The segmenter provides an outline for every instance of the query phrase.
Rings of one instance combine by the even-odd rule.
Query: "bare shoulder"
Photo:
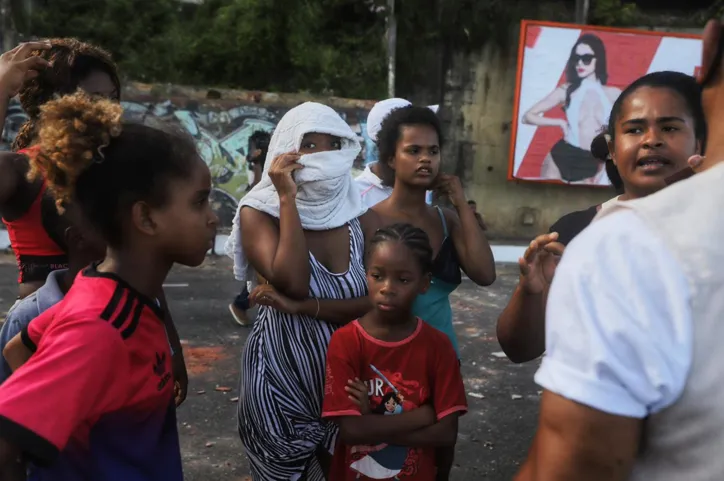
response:
[[[243,229],[244,234],[248,233],[256,239],[259,235],[263,235],[271,230],[278,230],[278,226],[274,218],[256,209],[249,207],[242,207],[240,214],[240,222],[242,226],[252,226],[255,228]]]
[[[5,151],[0,153],[0,173],[3,175],[14,173],[20,175],[27,171],[28,167],[28,160],[25,155],[14,152]]]
[[[568,84],[564,84],[557,87],[552,91],[548,95],[538,102],[538,104],[543,104],[549,106],[553,106],[561,104],[565,102]]]
[[[568,83],[564,83],[557,87],[552,93],[552,95],[556,96],[557,98],[561,98],[565,99],[566,94],[570,86],[570,84]]]
[[[247,220],[253,222],[273,223],[273,218],[265,213],[251,207],[242,206],[240,213],[240,218],[242,223]]]
[[[10,152],[0,152],[0,204],[3,205],[8,202],[15,196],[19,188],[22,184],[25,176],[28,170],[28,164],[27,157],[21,154]]]
[[[447,207],[441,207],[444,216],[447,224],[451,228],[459,224],[460,220],[457,210]]]
[[[381,214],[373,208],[368,210],[358,218],[359,220],[365,236],[365,240],[370,240],[376,231],[383,226],[383,218]]]
[[[370,214],[370,219],[375,229],[375,230],[387,225],[394,223],[394,215],[395,211],[390,202],[389,198],[378,203],[369,209],[366,214]]]
[[[603,86],[604,92],[611,102],[615,102],[620,95],[622,91],[619,88],[610,86]]]

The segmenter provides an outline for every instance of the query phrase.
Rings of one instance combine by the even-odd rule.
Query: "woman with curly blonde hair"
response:
[[[99,232],[107,245],[105,260],[87,267],[78,275],[64,299],[30,323],[27,336],[38,347],[34,355],[0,387],[0,474],[23,473],[25,468],[18,460],[31,460],[39,471],[38,479],[153,481],[183,481],[183,475],[173,400],[174,382],[169,345],[164,325],[165,312],[154,300],[161,294],[163,283],[174,262],[193,267],[201,264],[214,241],[218,219],[210,207],[211,176],[192,139],[183,134],[121,121],[122,109],[118,102],[92,98],[81,91],[49,102],[41,108],[37,126],[36,154],[30,158],[29,179],[43,178],[53,202],[61,208],[70,205]],[[42,325],[42,333],[31,333],[33,325]]]

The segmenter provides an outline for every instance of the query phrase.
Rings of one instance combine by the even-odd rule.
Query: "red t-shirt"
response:
[[[37,346],[37,352],[0,387],[0,436],[19,448],[38,465],[40,479],[70,481],[89,479],[149,481],[183,479],[173,399],[173,377],[171,369],[171,356],[161,310],[157,305],[114,275],[101,273],[92,266],[79,275],[64,299],[31,322],[23,340]]]
[[[62,307],[62,300],[48,309],[30,321],[27,326],[25,326],[21,332],[21,339],[23,343],[31,352],[35,353],[37,350],[37,346],[42,336],[55,317],[55,312]]]
[[[383,415],[392,415],[411,410],[431,402],[436,411],[438,420],[455,412],[463,413],[467,411],[467,404],[457,356],[447,336],[419,319],[415,332],[406,339],[398,342],[387,342],[371,337],[356,320],[336,331],[331,338],[327,356],[325,391],[322,417],[327,418],[361,415],[358,407],[348,397],[345,387],[349,379],[360,378],[367,384],[372,413]],[[403,479],[407,481],[431,481],[435,479],[435,448],[413,448],[386,445],[370,446],[347,446],[340,441],[336,448],[330,479],[337,481],[351,481],[361,479]]]

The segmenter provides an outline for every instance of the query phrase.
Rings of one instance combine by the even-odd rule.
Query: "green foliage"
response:
[[[621,0],[591,0],[589,15],[589,23],[595,25],[624,27],[645,25],[643,15],[633,2],[624,2]]]
[[[41,2],[31,20],[31,34],[41,37],[71,36],[101,45],[113,52],[125,75],[138,81],[179,80],[173,67],[182,50],[175,40],[179,38],[178,19],[181,4],[175,0],[49,0]]]
[[[720,18],[724,17],[724,0],[716,0],[707,8],[695,12],[688,18],[686,23],[693,27],[703,27],[708,20],[714,18]]]
[[[32,20],[30,34],[38,36],[71,36],[102,45],[113,53],[126,77],[136,80],[277,91],[305,91],[354,97],[372,98],[385,94],[384,18],[373,11],[369,1],[347,0],[208,0],[199,6],[183,4],[178,0],[43,0]]]
[[[36,0],[39,4],[22,33],[39,36],[71,36],[102,45],[113,53],[125,77],[138,81],[291,92],[307,91],[313,93],[361,98],[380,98],[385,96],[387,79],[386,36],[387,0],[206,0],[200,5],[190,5],[177,0]],[[505,49],[517,49],[515,31],[520,19],[570,20],[570,9],[564,0],[396,0],[396,16],[398,20],[398,92],[403,95],[420,89],[439,93],[444,70],[440,59],[449,59],[451,53],[477,49],[491,41]],[[592,0],[594,16],[607,24],[620,24],[630,8],[617,0]]]

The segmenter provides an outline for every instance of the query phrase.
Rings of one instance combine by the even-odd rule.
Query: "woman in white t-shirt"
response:
[[[712,19],[704,30],[700,81],[703,86],[701,98],[710,141],[698,174],[646,198],[620,203],[596,220],[570,244],[558,269],[547,300],[546,355],[534,380],[543,389],[538,427],[533,445],[516,481],[568,480],[604,481],[615,480],[644,481],[721,480],[724,467],[721,449],[724,444],[724,413],[721,408],[724,382],[723,359],[717,347],[724,334],[722,294],[724,251],[721,246],[724,221],[724,145],[721,141],[724,128],[724,48],[724,24]],[[673,106],[657,105],[656,125],[648,123],[643,104],[636,116],[622,116],[615,124],[615,150],[619,152],[619,142],[636,151],[662,154],[678,146],[701,144],[690,116],[673,115]],[[669,185],[693,171],[685,169],[665,179]]]

